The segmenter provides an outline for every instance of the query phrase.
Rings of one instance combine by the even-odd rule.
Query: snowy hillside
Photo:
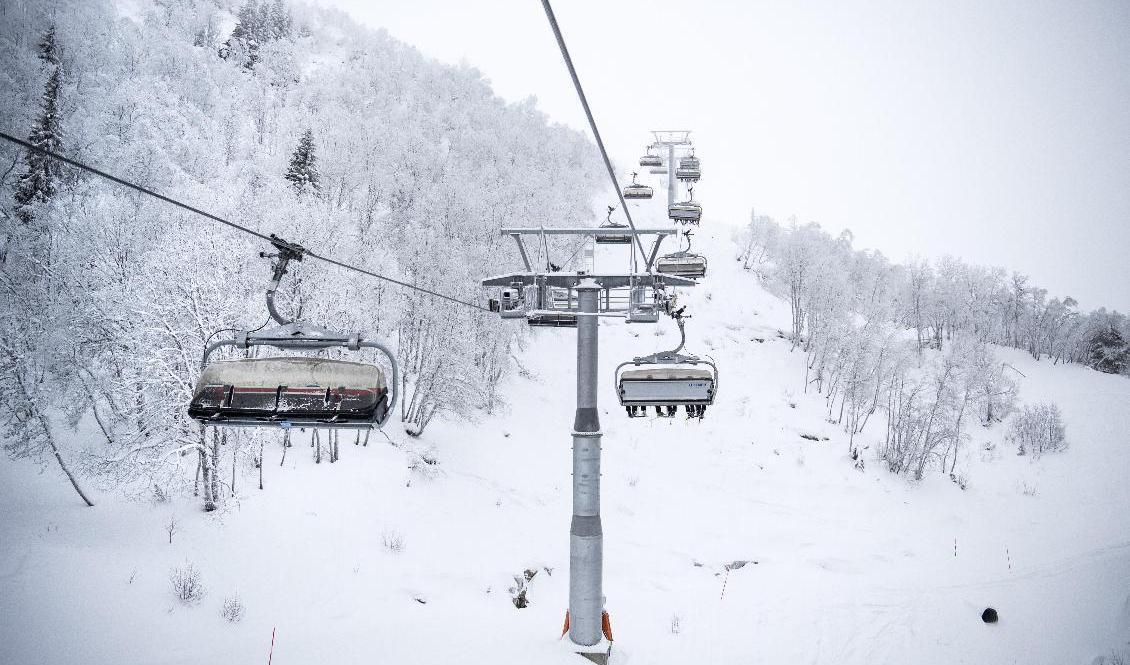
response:
[[[826,423],[822,397],[803,393],[803,355],[777,334],[790,326],[788,304],[766,293],[736,263],[728,232],[703,230],[699,246],[712,258],[710,279],[690,295],[689,350],[714,357],[722,369],[720,399],[703,421],[627,419],[613,400],[611,369],[626,357],[672,347],[677,334],[669,322],[635,328],[610,320],[601,325],[605,585],[619,663],[1010,663],[1087,664],[1128,647],[1130,633],[1130,484],[1130,381],[1075,365],[1054,366],[1013,350],[997,352],[1019,371],[1020,402],[1051,399],[1063,409],[1070,449],[1034,460],[1002,441],[1003,426],[976,430],[964,492],[939,473],[916,483],[890,473],[866,450],[864,471],[853,467],[842,428]],[[439,420],[418,440],[392,429],[359,448],[344,438],[341,462],[316,464],[302,441],[290,449],[282,466],[278,446],[266,450],[263,491],[245,458],[234,499],[208,515],[189,497],[140,504],[103,492],[95,509],[84,509],[51,466],[40,476],[24,462],[0,465],[0,610],[3,620],[0,663],[114,663],[265,662],[276,631],[272,663],[576,663],[558,636],[567,602],[570,430],[573,414],[574,332],[536,330],[519,359],[525,371],[504,383],[507,413],[472,422]],[[207,590],[195,605],[174,598],[169,571],[190,562]],[[515,609],[509,590],[525,569],[533,571],[526,609]],[[220,615],[225,598],[238,596],[246,610],[242,622],[228,623]],[[741,298],[716,288],[726,277],[741,285]],[[981,611],[990,606],[999,610],[999,624],[982,624]],[[866,446],[882,434],[869,430],[856,441]],[[166,527],[172,517],[178,522],[170,544]]]

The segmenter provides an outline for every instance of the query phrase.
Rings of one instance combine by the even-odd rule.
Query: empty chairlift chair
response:
[[[663,164],[663,159],[659,156],[651,153],[651,147],[649,147],[647,153],[639,159],[639,163],[640,167],[647,168],[661,167]]]
[[[677,252],[659,258],[656,263],[657,272],[680,277],[695,278],[701,278],[705,276],[707,267],[707,262],[706,258],[698,254],[687,252]]]
[[[619,401],[630,417],[646,417],[648,407],[654,407],[656,416],[673,417],[682,406],[688,417],[704,418],[706,406],[713,404],[718,388],[718,370],[713,362],[695,356],[679,354],[683,344],[674,350],[641,357],[622,363],[616,368],[614,380]],[[677,318],[681,334],[683,334],[682,318]]]
[[[707,266],[707,261],[705,257],[691,251],[690,237],[691,233],[688,229],[685,233],[687,240],[687,245],[686,249],[662,256],[656,262],[656,270],[660,273],[682,277],[695,278],[705,277]]]
[[[618,245],[631,244],[632,240],[630,235],[626,233],[618,234],[597,234],[594,241],[598,244],[613,245]],[[630,228],[627,224],[618,223],[611,221],[611,215],[616,209],[612,206],[608,206],[608,216],[605,222],[601,224],[599,228],[603,231],[616,230],[626,230]]]
[[[649,186],[637,183],[636,180],[638,173],[632,172],[632,183],[624,187],[622,196],[626,199],[651,199],[653,196],[653,188]]]
[[[632,244],[631,236],[627,234],[618,234],[608,235],[602,234],[596,236],[595,243],[600,244],[619,245]],[[600,225],[600,229],[605,231],[616,230],[626,230],[629,228],[627,224],[621,224],[613,222],[607,222]]]
[[[217,361],[209,364],[202,373],[188,410],[190,416],[207,425],[238,426],[305,426],[343,428],[368,428],[382,424],[387,418],[391,405],[389,387],[383,372],[376,365],[312,357],[270,357]]]
[[[381,427],[387,419],[396,401],[397,369],[394,355],[382,344],[368,340],[359,333],[340,333],[307,323],[285,320],[274,307],[274,294],[290,259],[301,260],[303,248],[272,237],[272,241],[280,251],[267,294],[267,310],[279,326],[263,331],[238,332],[234,337],[209,344],[205,349],[202,372],[196,384],[187,410],[189,416],[205,426],[359,428]],[[389,378],[377,364],[299,355],[295,351],[315,351],[339,347],[356,352],[366,349],[376,349],[387,358],[391,372]],[[287,351],[284,356],[210,361],[212,354],[225,345],[243,349],[264,346]]]

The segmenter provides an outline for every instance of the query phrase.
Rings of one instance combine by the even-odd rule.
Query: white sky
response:
[[[780,220],[816,221],[833,233],[850,227],[859,247],[875,247],[894,260],[951,253],[972,262],[1027,272],[1053,295],[1074,295],[1083,306],[1130,310],[1130,1],[1011,0],[819,2],[556,0],[554,8],[606,143],[619,167],[632,167],[655,128],[692,129],[705,175],[695,194],[704,204],[704,224],[745,224],[751,207]],[[482,71],[502,97],[515,101],[533,95],[551,118],[581,129],[587,127],[539,0],[492,0],[488,2],[317,0],[340,7],[365,24],[382,28],[444,62],[467,62]]]

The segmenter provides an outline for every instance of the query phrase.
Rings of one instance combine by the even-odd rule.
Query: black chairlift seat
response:
[[[639,163],[640,167],[658,167],[662,166],[663,162],[662,158],[659,156],[650,154],[646,154],[640,158]]]
[[[669,207],[669,218],[675,221],[698,224],[701,220],[702,208],[700,204],[692,201],[673,203]]]
[[[211,362],[202,372],[188,409],[189,416],[207,425],[240,426],[304,426],[346,428],[371,428],[385,422],[390,407],[388,387],[384,373],[375,365],[313,357],[273,357]]]
[[[705,276],[707,267],[707,261],[705,257],[698,254],[686,252],[680,252],[660,257],[656,262],[656,270],[661,273],[682,277],[695,278],[701,278]]]

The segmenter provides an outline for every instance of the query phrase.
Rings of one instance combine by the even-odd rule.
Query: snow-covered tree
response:
[[[241,26],[230,46],[255,44],[254,76],[215,56],[216,27],[231,19],[212,3],[142,1],[132,23],[108,0],[51,6],[65,71],[54,119],[82,160],[363,268],[471,301],[481,298],[480,278],[512,267],[511,250],[496,233],[501,219],[526,219],[549,227],[587,216],[602,170],[593,146],[579,133],[553,124],[529,102],[508,104],[475,69],[442,65],[386,35],[356,25],[340,13],[276,2],[243,3],[236,12]],[[207,438],[185,412],[205,344],[218,329],[254,329],[265,320],[262,291],[270,270],[258,256],[262,243],[85,175],[66,178],[66,194],[32,206],[41,246],[6,242],[2,273],[23,304],[4,311],[13,327],[34,314],[53,326],[29,327],[17,354],[21,372],[38,380],[33,398],[77,480],[147,490],[198,492],[207,507],[217,507],[232,490],[224,469],[244,458],[239,453],[283,440],[277,432],[262,441],[243,431]],[[283,311],[337,330],[358,331],[388,343],[403,361],[403,427],[416,434],[441,415],[472,419],[502,403],[497,389],[525,332],[483,313],[308,260],[291,269],[278,296]],[[47,72],[36,41],[23,36],[52,21],[37,3],[0,4],[0,51],[11,86],[0,99],[2,116],[33,125]],[[317,128],[317,196],[294,196],[294,182],[286,178],[295,142],[310,127]],[[22,161],[0,174],[2,200],[13,202]],[[0,200],[0,227],[6,241],[21,225]],[[31,452],[51,450],[40,430],[26,430]],[[28,413],[12,396],[7,390],[2,413]],[[78,31],[116,36],[114,40],[69,40]],[[376,357],[330,350],[324,356],[366,360]],[[75,103],[66,92],[70,80],[85,91]],[[29,250],[49,249],[49,262]]]
[[[1111,325],[1091,336],[1087,343],[1087,364],[1098,371],[1114,374],[1125,373],[1130,363],[1130,346],[1117,329]]]
[[[292,156],[287,170],[284,176],[299,195],[308,189],[316,192],[320,189],[319,174],[317,169],[314,138],[312,130],[308,128],[300,138],[297,146]]]
[[[49,65],[54,66],[58,66],[59,62],[56,43],[56,30],[54,25],[52,24],[45,33],[38,46],[39,58]]]
[[[18,216],[27,224],[33,219],[35,205],[46,203],[56,194],[61,169],[58,162],[36,151],[28,151],[25,159],[26,169],[19,178],[13,195]],[[61,152],[62,132],[59,114],[59,103],[60,71],[58,66],[53,66],[42,95],[40,112],[27,140],[37,147],[57,153]]]

